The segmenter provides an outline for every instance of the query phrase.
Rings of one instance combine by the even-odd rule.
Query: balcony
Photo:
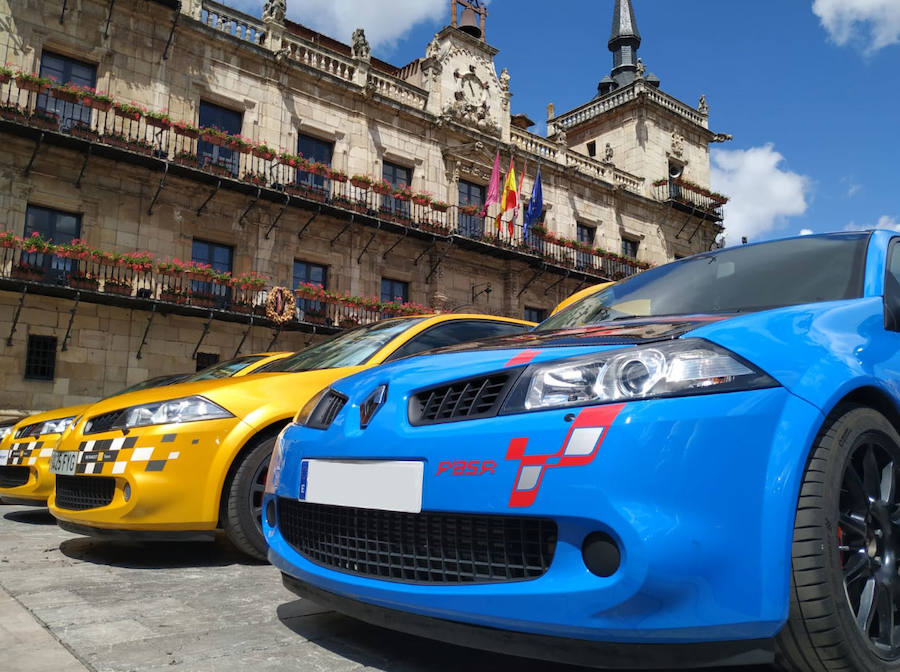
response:
[[[674,208],[712,222],[720,222],[724,219],[723,206],[729,201],[727,197],[681,179],[662,179],[654,182],[657,200],[669,203]]]

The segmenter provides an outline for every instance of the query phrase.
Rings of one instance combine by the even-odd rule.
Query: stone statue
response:
[[[643,78],[646,71],[646,67],[643,62],[641,58],[638,58],[636,68],[638,78]]]
[[[709,108],[705,94],[700,96],[698,108],[699,112],[703,114],[709,114]]]
[[[365,36],[365,31],[361,28],[357,28],[352,35],[352,42],[351,51],[353,58],[366,62],[370,61],[371,55],[371,48]]]
[[[552,102],[547,104],[547,120],[552,119],[555,115],[555,106]]]
[[[607,163],[611,163],[613,159],[614,155],[614,151],[610,143],[607,142],[605,146],[605,160]]]
[[[501,72],[499,77],[500,85],[502,91],[509,91],[510,81],[510,76],[508,72],[507,68],[504,67]]]
[[[565,146],[567,142],[567,134],[564,128],[558,127],[556,135],[556,141],[560,146]]]
[[[283,23],[285,18],[286,10],[286,0],[266,0],[263,11],[262,18],[264,22],[272,22]]]
[[[440,48],[438,40],[438,34],[435,34],[433,39],[428,45],[426,51],[426,58],[435,59],[439,58],[440,52]]]
[[[733,139],[733,135],[724,133],[717,133],[709,142],[716,143],[722,143],[734,140]]]

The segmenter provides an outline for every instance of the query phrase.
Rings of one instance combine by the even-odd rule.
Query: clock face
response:
[[[461,91],[464,98],[467,103],[478,106],[482,104],[486,97],[486,92],[482,83],[476,75],[472,73],[468,73],[461,78]]]

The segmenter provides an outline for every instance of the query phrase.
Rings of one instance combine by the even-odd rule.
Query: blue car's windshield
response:
[[[785,306],[861,297],[869,233],[849,233],[806,237],[728,248],[691,257],[647,271],[576,302],[543,322],[536,330],[543,331],[576,327],[618,319],[678,315],[748,312]]]

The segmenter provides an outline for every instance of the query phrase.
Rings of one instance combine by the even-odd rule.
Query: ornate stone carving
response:
[[[716,133],[710,141],[710,142],[715,143],[722,143],[733,140],[733,135],[724,133]]]
[[[702,114],[709,114],[709,108],[705,94],[700,96],[698,107],[698,111]]]
[[[606,143],[605,148],[605,160],[607,163],[611,163],[613,159],[614,155],[614,151],[610,143]]]
[[[684,151],[684,137],[677,132],[678,131],[673,131],[671,135],[671,150],[674,155],[679,157],[683,155]]]
[[[567,143],[567,134],[564,128],[558,127],[556,135],[556,142],[561,146],[565,146]]]
[[[262,18],[264,22],[270,22],[283,23],[285,18],[286,10],[286,0],[266,0],[263,11]]]
[[[511,78],[508,72],[507,68],[504,67],[501,72],[499,76],[500,87],[502,91],[509,91]]]
[[[426,58],[433,59],[438,59],[440,55],[440,46],[438,40],[438,34],[435,34],[433,39],[428,45],[426,49]]]
[[[352,35],[352,39],[351,52],[354,59],[369,62],[371,58],[371,48],[365,36],[364,28],[357,28]]]

